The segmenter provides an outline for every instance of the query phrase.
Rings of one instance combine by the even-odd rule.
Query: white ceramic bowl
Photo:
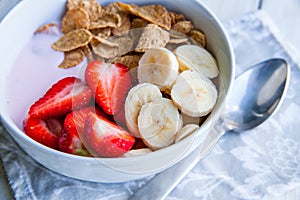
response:
[[[77,156],[68,154],[51,149],[36,142],[24,134],[22,130],[22,122],[30,105],[44,93],[54,82],[63,77],[70,75],[75,75],[79,73],[77,67],[69,71],[58,69],[57,64],[61,61],[57,61],[57,54],[51,54],[50,62],[43,62],[43,60],[29,60],[23,63],[24,67],[16,69],[15,63],[20,53],[28,43],[32,37],[34,31],[41,25],[46,23],[60,20],[65,10],[65,0],[26,0],[19,3],[3,20],[0,25],[1,85],[0,83],[1,109],[1,117],[3,124],[14,139],[20,146],[26,152],[39,163],[54,171],[70,177],[84,180],[100,182],[119,182],[142,178],[159,172],[171,166],[185,157],[201,144],[219,117],[233,83],[234,77],[234,55],[227,36],[224,30],[215,16],[196,0],[166,0],[162,1],[156,0],[149,0],[145,1],[137,0],[124,1],[125,3],[148,4],[162,4],[170,10],[176,11],[183,14],[189,19],[193,21],[194,25],[202,30],[207,35],[207,47],[212,54],[216,57],[220,70],[220,83],[218,87],[219,95],[215,108],[206,121],[198,131],[184,140],[168,147],[148,154],[134,157],[120,158],[93,158]],[[101,0],[99,4],[104,5],[113,1],[105,0]],[[26,52],[22,52],[23,56],[26,56]]]

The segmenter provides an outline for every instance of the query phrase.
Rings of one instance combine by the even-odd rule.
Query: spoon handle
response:
[[[215,126],[211,133],[209,133],[205,140],[202,144],[202,146],[193,151],[191,154],[181,161],[173,166],[158,174],[153,178],[145,185],[128,199],[132,200],[160,199],[161,200],[166,198],[167,196],[179,183],[194,167],[202,158],[206,157],[213,148],[220,138],[225,132],[221,127],[222,130],[218,129],[219,126]]]

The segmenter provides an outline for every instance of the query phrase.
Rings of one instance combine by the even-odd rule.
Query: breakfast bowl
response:
[[[32,104],[44,94],[51,85],[61,79],[70,76],[82,77],[88,61],[86,60],[75,67],[64,69],[56,67],[63,61],[64,54],[53,50],[50,46],[59,38],[50,36],[46,39],[35,34],[36,30],[44,24],[61,21],[66,11],[66,0],[46,0],[42,2],[35,0],[27,0],[19,3],[2,21],[0,25],[0,39],[2,60],[1,75],[1,119],[4,126],[20,147],[37,162],[49,169],[66,176],[82,180],[97,182],[120,182],[138,179],[159,173],[183,159],[203,143],[221,114],[232,86],[235,75],[234,71],[235,65],[233,51],[225,31],[218,20],[206,7],[196,0],[186,1],[182,0],[176,1],[168,0],[162,1],[152,0],[142,1],[134,0],[121,2],[138,5],[159,4],[174,12],[182,14],[193,23],[194,27],[200,30],[205,34],[206,40],[205,48],[213,55],[218,65],[219,75],[213,81],[216,85],[218,93],[214,107],[205,118],[199,129],[180,141],[162,148],[139,155],[111,157],[100,157],[73,155],[46,146],[30,138],[24,131],[24,120],[27,116],[28,110]],[[115,1],[101,0],[100,5],[106,5]]]

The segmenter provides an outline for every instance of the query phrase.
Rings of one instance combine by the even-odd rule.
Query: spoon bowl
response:
[[[225,131],[232,130],[239,132],[256,127],[262,123],[276,111],[279,107],[279,105],[282,101],[286,91],[289,81],[290,74],[288,65],[284,59],[270,59],[255,65],[237,77],[231,94],[230,99],[226,105],[225,111],[223,117],[223,124]]]

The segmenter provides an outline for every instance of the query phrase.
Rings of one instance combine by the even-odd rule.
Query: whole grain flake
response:
[[[75,29],[62,36],[60,39],[52,44],[52,48],[55,50],[64,52],[66,51],[70,51],[86,45],[90,42],[92,38],[92,34],[87,30],[83,29]]]
[[[58,66],[61,68],[69,68],[78,65],[86,56],[88,62],[98,59],[109,62],[114,62],[119,61],[130,67],[135,66],[141,56],[146,51],[151,48],[165,47],[171,50],[185,44],[196,44],[204,47],[206,40],[205,35],[200,31],[196,29],[191,21],[187,20],[183,14],[172,11],[168,11],[163,5],[156,4],[142,5],[128,4],[120,2],[116,2],[103,6],[96,0],[67,0],[66,5],[67,9],[60,26],[55,23],[48,23],[36,30],[35,34],[46,33],[50,32],[54,28],[58,30],[56,35],[64,34],[57,41],[52,44],[53,50],[64,52],[64,61]]]

